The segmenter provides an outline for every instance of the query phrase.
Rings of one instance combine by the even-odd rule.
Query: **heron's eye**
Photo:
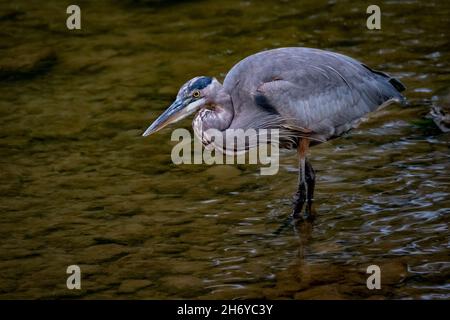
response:
[[[192,94],[193,97],[196,98],[200,97],[200,91],[199,90],[195,90]]]

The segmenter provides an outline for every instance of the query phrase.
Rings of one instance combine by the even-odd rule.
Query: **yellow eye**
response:
[[[193,97],[196,98],[200,97],[200,91],[199,90],[195,90],[192,94]]]

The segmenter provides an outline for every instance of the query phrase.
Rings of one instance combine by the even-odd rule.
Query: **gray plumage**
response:
[[[357,125],[363,116],[384,104],[394,101],[403,102],[404,98],[398,90],[404,87],[397,81],[382,73],[374,71],[357,61],[344,55],[316,49],[304,48],[282,48],[261,52],[246,58],[231,68],[224,81],[224,90],[230,94],[234,110],[234,117],[229,128],[246,128],[253,127],[258,123],[276,123],[302,135],[307,135],[317,140],[324,141],[340,135]]]
[[[197,77],[190,80],[181,87],[174,103],[144,132],[144,136],[149,135],[176,121],[198,111],[193,123],[194,132],[205,146],[212,146],[226,153],[240,151],[226,147],[235,144],[233,140],[230,144],[226,140],[227,129],[255,129],[255,136],[259,135],[258,129],[278,129],[280,133],[279,146],[286,148],[297,148],[299,159],[299,186],[295,198],[293,214],[296,219],[306,202],[306,216],[311,217],[315,180],[315,172],[306,157],[309,146],[332,139],[357,126],[367,114],[393,102],[404,103],[406,99],[399,93],[405,89],[401,82],[382,72],[373,70],[360,62],[344,55],[322,50],[309,48],[282,48],[260,52],[250,56],[237,63],[227,74],[222,85],[213,77]],[[208,129],[215,129],[223,135],[223,143],[218,147]],[[245,150],[252,145],[244,145]]]

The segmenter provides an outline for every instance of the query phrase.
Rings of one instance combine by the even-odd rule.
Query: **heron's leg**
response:
[[[306,175],[307,191],[307,197],[306,201],[307,201],[305,210],[306,218],[309,219],[313,219],[312,205],[313,203],[314,198],[315,180],[315,172],[312,166],[308,160],[306,160],[306,164],[305,171]]]
[[[298,186],[298,190],[295,196],[294,202],[293,215],[294,218],[300,218],[300,214],[303,208],[303,206],[308,197],[308,185],[306,177],[306,154],[308,150],[309,144],[309,139],[300,139],[299,144],[297,150],[299,158],[299,173]]]

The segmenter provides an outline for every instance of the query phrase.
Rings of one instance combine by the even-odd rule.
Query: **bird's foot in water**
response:
[[[305,203],[306,197],[304,192],[300,190],[294,195],[293,205],[292,218],[295,220],[303,220],[302,211],[303,211],[303,207]]]

